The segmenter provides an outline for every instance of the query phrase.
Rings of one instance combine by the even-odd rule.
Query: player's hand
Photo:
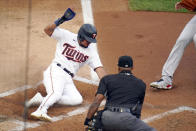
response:
[[[175,5],[175,9],[178,10],[183,8],[183,5],[182,7],[181,2],[177,2]]]
[[[88,126],[91,125],[91,119],[86,118],[84,122],[84,125]]]
[[[55,26],[58,26],[63,23],[63,22],[68,21],[72,19],[73,19],[76,14],[72,9],[68,8],[65,12],[63,16],[62,17],[57,19],[54,23],[57,25]]]
[[[75,15],[76,14],[72,9],[68,8],[65,12],[63,16],[62,15],[62,19],[64,19],[66,21],[73,19],[73,18]]]

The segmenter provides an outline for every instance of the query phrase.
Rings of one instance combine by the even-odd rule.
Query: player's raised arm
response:
[[[55,28],[61,24],[66,21],[68,21],[72,19],[73,19],[74,15],[75,17],[75,13],[76,12],[72,11],[69,7],[65,12],[62,17],[58,18],[53,24],[49,25],[44,28],[44,32],[49,36],[51,36],[54,31]]]
[[[44,28],[44,32],[49,36],[51,36],[54,31],[55,28],[57,27],[56,24],[53,24],[49,25]]]

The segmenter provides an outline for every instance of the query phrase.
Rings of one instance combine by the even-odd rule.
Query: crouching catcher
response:
[[[129,56],[121,56],[120,58],[119,56],[118,67],[118,71],[119,73],[104,76],[100,81],[98,89],[96,93],[95,98],[88,111],[86,119],[84,123],[84,125],[88,125],[87,130],[92,131],[100,131],[136,131],[156,131],[155,129],[149,126],[141,120],[140,121],[141,111],[144,99],[146,87],[146,84],[140,79],[135,77],[132,73],[133,65],[133,61],[131,57]],[[104,111],[99,112],[98,110],[97,114],[99,114],[94,116],[104,98],[106,98],[106,103],[104,107]]]

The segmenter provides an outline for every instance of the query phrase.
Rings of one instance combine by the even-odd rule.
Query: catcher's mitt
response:
[[[182,0],[180,3],[180,5],[190,11],[196,11],[196,0]]]

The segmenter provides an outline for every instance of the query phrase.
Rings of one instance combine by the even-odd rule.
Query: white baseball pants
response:
[[[44,77],[43,82],[45,86],[47,92],[47,96],[45,97],[44,98],[41,104],[38,109],[45,113],[47,113],[48,108],[54,104],[55,103],[57,103],[63,105],[77,105],[82,103],[83,99],[79,92],[75,86],[73,82],[72,77],[61,68],[55,63],[53,63],[46,69],[48,70],[44,71]]]

